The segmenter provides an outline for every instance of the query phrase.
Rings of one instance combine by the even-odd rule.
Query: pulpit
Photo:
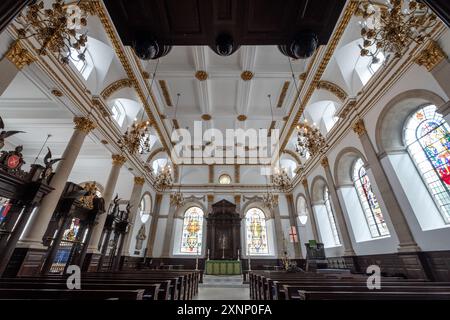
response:
[[[241,257],[238,256],[240,248],[240,235],[241,219],[239,215],[236,211],[236,205],[226,200],[222,200],[212,205],[212,210],[206,219],[207,221],[207,247],[209,250],[209,259],[214,260],[237,260]]]

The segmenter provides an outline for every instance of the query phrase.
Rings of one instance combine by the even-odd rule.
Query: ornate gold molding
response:
[[[247,116],[245,115],[239,115],[237,118],[237,120],[242,122],[247,120]]]
[[[329,161],[327,157],[325,156],[321,159],[321,163],[322,167],[327,168],[329,168]]]
[[[430,72],[441,62],[445,59],[447,59],[447,55],[436,41],[430,41],[426,48],[420,52],[417,56],[414,61],[419,65],[424,67]]]
[[[134,82],[130,79],[121,79],[112,83],[105,88],[100,94],[104,100],[108,100],[109,97],[115,92],[127,87],[134,87]]]
[[[213,204],[212,203],[214,200],[214,195],[212,194],[208,194],[207,196],[207,200],[209,204]]]
[[[350,100],[342,107],[342,108],[339,112],[338,117],[342,119],[345,119],[352,110],[354,110],[357,104],[357,101],[354,99]]]
[[[354,123],[352,127],[354,132],[360,136],[361,136],[367,133],[365,125],[363,119],[359,119]]]
[[[253,72],[252,72],[248,70],[241,72],[241,79],[245,81],[250,81],[253,77],[254,76]]]
[[[121,166],[126,163],[127,159],[125,156],[117,154],[113,155],[112,156],[112,163],[113,165],[117,165]]]
[[[332,93],[336,96],[342,101],[344,101],[347,99],[348,95],[342,88],[335,84],[329,81],[323,80],[322,80],[317,83],[317,89],[322,89],[328,91]]]
[[[102,116],[106,118],[107,117],[111,116],[111,112],[109,110],[104,104],[100,97],[94,97],[93,96],[92,101],[93,106],[99,110]]]
[[[208,114],[203,114],[201,117],[202,120],[207,121],[211,120],[212,118],[212,116]]]
[[[234,200],[236,204],[237,205],[241,203],[241,195],[235,195],[234,198]]]
[[[24,67],[29,65],[37,60],[27,49],[23,48],[20,42],[19,41],[15,41],[10,47],[7,53],[6,54],[6,58],[11,62],[18,68],[16,69],[22,70]]]
[[[75,126],[75,130],[79,130],[82,131],[87,134],[96,128],[96,126],[93,121],[87,118],[83,117],[74,117],[73,121],[74,121]]]
[[[303,179],[302,180],[302,184],[307,191],[308,188],[308,182],[306,178],[305,178]]]
[[[51,92],[51,94],[55,96],[56,97],[62,97],[63,95],[63,94],[60,90],[56,89],[53,89]]]
[[[195,73],[195,78],[200,81],[204,81],[208,79],[208,74],[207,72],[203,70],[200,70]]]
[[[134,183],[137,185],[141,186],[145,184],[145,178],[143,177],[134,177]]]
[[[277,108],[281,108],[283,105],[284,101],[286,97],[286,95],[290,85],[290,81],[285,81],[282,88],[277,104]]]
[[[168,89],[167,84],[165,80],[159,80],[159,84],[161,88],[163,96],[167,106],[170,107],[174,106],[173,105],[172,102]]]
[[[307,73],[305,72],[301,73],[299,76],[299,80],[304,81],[305,81],[307,77]]]

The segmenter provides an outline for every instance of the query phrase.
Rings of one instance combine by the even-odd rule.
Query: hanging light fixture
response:
[[[265,206],[270,209],[271,209],[275,208],[278,204],[278,197],[274,194],[269,185],[268,177],[267,177],[269,173],[267,171],[266,173],[266,179],[267,189],[266,193],[262,195],[262,201]]]
[[[326,141],[318,128],[315,124],[309,125],[308,121],[305,119],[299,123],[297,127],[297,132],[296,151],[300,157],[306,158],[310,156],[314,156],[320,153],[326,145]]]
[[[184,205],[185,200],[184,197],[183,193],[181,191],[182,170],[182,167],[180,167],[179,184],[178,190],[170,195],[170,204],[178,208]]]
[[[163,191],[172,186],[173,183],[172,170],[169,164],[166,163],[162,168],[156,175],[154,181],[154,185],[156,189]]]
[[[44,1],[38,1],[29,5],[22,15],[16,21],[23,27],[18,29],[18,40],[35,37],[41,46],[38,50],[39,55],[45,56],[50,52],[57,55],[60,61],[65,64],[68,64],[70,60],[77,61],[85,61],[85,57],[87,38],[86,32],[82,33],[77,31],[87,26],[87,13],[84,9],[90,7],[86,5],[87,1],[81,0],[69,5],[65,4],[64,0],[55,0],[52,4],[50,8],[45,8]]]
[[[423,43],[428,36],[431,29],[439,22],[428,6],[418,1],[410,0],[385,0],[384,5],[375,3],[368,1],[362,1],[357,12],[364,19],[360,22],[363,41],[361,48],[361,56],[368,56],[372,58],[374,63],[378,63],[380,53],[384,54],[386,58],[391,55],[399,58],[407,47],[413,42],[418,44]]]

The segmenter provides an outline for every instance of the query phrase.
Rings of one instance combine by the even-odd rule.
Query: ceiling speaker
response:
[[[302,32],[296,36],[294,40],[292,40],[289,44],[285,45],[279,45],[278,47],[281,52],[285,55],[294,59],[306,59],[312,56],[316,50],[318,46],[318,39],[315,33],[311,32]]]
[[[150,37],[139,36],[133,41],[132,46],[136,54],[140,59],[145,60],[152,60],[160,58],[167,55],[171,50],[172,46],[162,44],[157,40]]]
[[[229,56],[235,52],[235,51],[240,47],[235,45],[234,39],[228,34],[220,34],[216,39],[215,43],[215,47],[211,49],[216,53],[221,56]]]

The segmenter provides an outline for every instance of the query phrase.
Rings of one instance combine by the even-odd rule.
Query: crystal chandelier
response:
[[[127,130],[118,141],[119,146],[122,150],[126,149],[129,153],[134,154],[136,153],[143,154],[149,153],[151,149],[150,130],[150,121],[139,121],[135,120],[131,126]]]
[[[182,171],[182,167],[180,167],[179,181],[179,185],[178,190],[170,195],[170,204],[178,208],[184,205],[185,200],[184,197],[183,193],[181,191],[181,187]]]
[[[357,13],[362,16],[363,20],[360,24],[362,28],[361,33],[363,40],[363,44],[361,47],[361,56],[370,56],[375,64],[379,62],[378,54],[383,53],[386,58],[392,54],[396,57],[400,57],[403,51],[413,42],[418,44],[423,43],[428,36],[430,31],[438,22],[435,15],[432,12],[425,4],[412,0],[386,0],[385,5],[381,4],[376,4],[369,0],[361,3]]]
[[[154,185],[156,189],[161,190],[165,190],[171,186],[172,186],[173,181],[172,174],[172,170],[170,166],[171,165],[166,164],[160,171],[161,172],[157,173],[154,181]]]
[[[306,119],[300,123],[297,127],[297,132],[296,151],[301,157],[306,158],[309,156],[314,156],[322,151],[326,144],[325,139],[318,128],[314,125],[310,126]]]
[[[45,55],[49,52],[56,54],[62,63],[68,64],[70,60],[77,61],[85,61],[86,44],[88,39],[86,33],[82,34],[78,31],[87,25],[87,13],[83,9],[86,1],[81,0],[73,4],[65,4],[64,0],[55,0],[50,8],[45,8],[44,1],[39,1],[29,5],[26,11],[16,21],[23,26],[18,29],[18,36],[19,40],[35,37],[41,46],[38,50],[39,55]]]
[[[276,188],[283,192],[287,191],[292,187],[292,183],[290,178],[288,175],[286,168],[284,168],[276,167],[274,173],[272,177],[272,182]]]

